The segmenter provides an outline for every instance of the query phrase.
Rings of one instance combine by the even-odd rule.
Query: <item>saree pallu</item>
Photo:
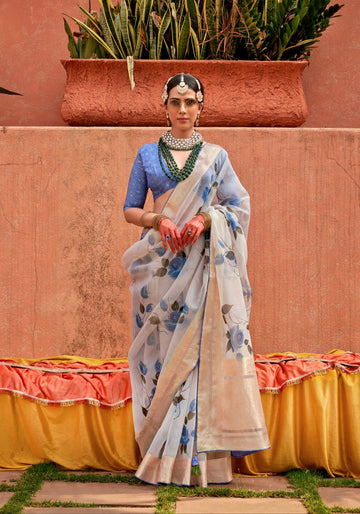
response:
[[[204,486],[209,482],[228,482],[232,479],[230,451],[237,458],[270,447],[262,409],[248,325],[250,311],[251,293],[246,270],[247,253],[246,240],[249,217],[249,196],[239,181],[224,150],[216,145],[206,144],[201,151],[191,175],[173,190],[163,211],[181,230],[185,223],[202,211],[211,215],[211,231],[201,234],[197,241],[176,254],[164,249],[159,232],[150,230],[124,254],[123,264],[131,276],[133,342],[129,352],[135,434],[143,459],[136,475],[142,480],[152,483],[174,483],[188,485],[196,482]],[[194,469],[201,474],[194,475]]]

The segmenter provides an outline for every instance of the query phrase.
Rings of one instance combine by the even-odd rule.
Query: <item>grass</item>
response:
[[[14,487],[14,493],[5,506],[0,509],[0,513],[13,514],[17,514],[22,512],[24,506],[29,502],[36,491],[40,489],[49,466],[48,464],[39,464],[28,469],[19,479]]]
[[[174,485],[161,485],[156,488],[157,495],[156,514],[175,514],[176,502],[179,497],[202,497],[271,498],[295,498],[300,500],[306,508],[309,514],[356,513],[360,513],[360,509],[346,509],[339,507],[330,508],[324,505],[318,492],[318,487],[360,487],[360,483],[354,479],[348,478],[333,480],[328,477],[324,472],[307,470],[293,470],[286,474],[293,491],[265,491],[257,492],[252,490],[223,488],[207,488],[193,487],[187,488]],[[125,483],[133,485],[141,482],[132,475],[122,474],[100,474],[93,472],[78,474],[64,472],[51,463],[42,463],[34,466],[25,471],[18,480],[11,485],[5,484],[0,484],[0,490],[14,493],[7,504],[0,508],[0,513],[9,514],[20,514],[26,506],[55,507],[87,507],[90,512],[93,507],[99,507],[99,505],[70,502],[60,502],[54,501],[35,502],[31,499],[41,487],[44,481],[57,481],[87,483],[91,482],[110,483]]]

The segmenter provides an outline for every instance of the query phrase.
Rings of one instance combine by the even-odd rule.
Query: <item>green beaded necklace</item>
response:
[[[162,169],[167,177],[175,181],[179,182],[185,180],[192,172],[194,167],[200,150],[202,146],[202,141],[194,146],[188,158],[187,159],[183,168],[179,169],[173,156],[165,142],[160,138],[158,144],[158,149],[159,159]],[[163,157],[168,167],[169,173],[166,169],[163,164],[161,156]]]

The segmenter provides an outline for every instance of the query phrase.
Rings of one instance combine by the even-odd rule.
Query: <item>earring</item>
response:
[[[166,113],[167,126],[170,127],[170,122],[169,115],[170,114]]]
[[[200,113],[198,113],[196,118],[195,125],[198,126],[199,126],[199,123]]]

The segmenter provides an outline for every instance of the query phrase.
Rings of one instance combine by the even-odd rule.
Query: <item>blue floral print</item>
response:
[[[202,193],[202,198],[204,202],[205,202],[207,198],[210,191],[210,188],[209,187],[205,187]]]
[[[142,298],[147,299],[149,296],[146,284],[145,286],[142,287],[140,293],[142,297]]]
[[[230,222],[231,226],[231,227],[233,231],[236,230],[237,224],[235,217],[229,212],[228,213],[228,218]]]
[[[178,254],[175,258],[170,261],[168,274],[173,278],[177,278],[179,274],[185,263],[185,254]]]
[[[141,361],[140,360],[139,366],[141,374],[145,376],[147,374],[148,370],[147,366]]]
[[[141,317],[139,313],[137,313],[136,316],[136,323],[139,328],[141,328],[143,326],[143,322]]]
[[[148,336],[147,340],[147,344],[151,346],[153,346],[156,342],[156,338],[154,332],[153,332]]]
[[[197,189],[197,194],[202,197],[203,201],[205,202],[209,194],[210,190],[210,187],[214,176],[212,173],[211,175],[205,174],[201,179],[199,183],[199,185]]]
[[[156,247],[155,251],[158,256],[162,257],[166,252],[165,248],[162,246],[157,248]]]
[[[151,395],[149,397],[149,402],[151,405],[151,402],[154,396],[156,391],[156,387],[153,387],[152,392],[151,390]]]
[[[197,400],[193,399],[190,404],[189,409],[190,412],[194,412],[196,408],[196,401]]]
[[[234,325],[230,330],[230,341],[231,347],[234,352],[243,345],[244,339],[244,334],[240,329],[238,325]]]
[[[166,312],[168,308],[168,304],[167,303],[163,298],[160,302],[160,308],[165,312]]]
[[[186,446],[190,440],[189,435],[189,433],[187,428],[184,424],[181,437],[180,442],[182,445]]]
[[[161,371],[162,365],[160,361],[158,359],[155,363],[154,368],[155,366],[155,371],[159,373]]]
[[[169,318],[165,320],[165,325],[168,330],[172,332],[175,331],[176,326],[181,315],[181,312],[179,311],[174,311],[170,313]]]
[[[221,254],[217,254],[215,257],[215,265],[219,265],[224,263],[224,256]]]

